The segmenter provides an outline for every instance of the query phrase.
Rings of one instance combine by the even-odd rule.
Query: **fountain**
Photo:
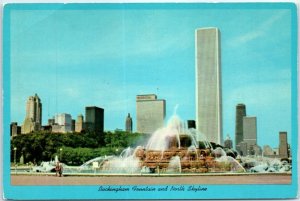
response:
[[[187,129],[183,124],[177,115],[173,115],[166,126],[154,132],[145,146],[139,146],[135,148],[127,147],[119,156],[99,157],[91,160],[80,166],[80,172],[87,171],[92,168],[96,168],[98,172],[105,173],[166,173],[196,173],[219,172],[245,172],[245,169],[233,158],[229,156],[220,148],[214,150],[212,145],[207,141],[205,136],[195,129]]]
[[[177,115],[173,115],[165,127],[159,129],[152,134],[149,140],[145,145],[134,148],[129,147],[123,150],[119,156],[103,156],[95,158],[81,165],[77,170],[82,173],[87,172],[115,174],[147,174],[151,173],[166,174],[211,173],[233,173],[256,172],[287,172],[291,171],[291,165],[288,163],[284,163],[278,160],[263,158],[243,157],[237,156],[236,152],[232,150],[228,150],[224,151],[221,146],[208,142],[205,136],[195,129],[187,129],[183,124]],[[68,171],[67,167],[64,171]]]
[[[178,173],[176,172],[185,173],[195,173],[218,172],[227,172],[229,171],[244,172],[244,168],[235,160],[231,157],[228,157],[224,151],[220,154],[223,156],[219,159],[218,154],[213,151],[212,146],[200,132],[193,129],[187,129],[185,128],[177,115],[174,115],[169,121],[166,127],[158,129],[150,138],[145,148],[141,147],[138,147],[135,152],[135,158],[139,160],[140,167],[147,167],[151,173],[157,172],[162,173]],[[201,139],[202,148],[200,148],[198,140]]]

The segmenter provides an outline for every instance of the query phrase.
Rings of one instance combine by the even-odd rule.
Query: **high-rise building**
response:
[[[128,116],[126,118],[125,125],[125,129],[126,131],[131,133],[132,131],[132,118],[130,117],[130,113],[128,113]]]
[[[40,130],[42,125],[42,104],[40,99],[36,93],[35,96],[30,96],[27,101],[26,106],[26,114],[24,122],[22,126],[21,132],[24,134],[34,131]]]
[[[104,129],[104,110],[105,109],[94,106],[90,106],[85,108],[85,129],[92,132],[98,132],[103,133]]]
[[[152,133],[159,128],[163,127],[166,111],[166,104],[165,100],[161,99],[157,99],[157,96],[154,94],[148,94],[144,95],[137,95],[136,98],[136,118],[137,132],[141,133],[145,133],[149,134]]]
[[[235,131],[235,136],[236,150],[238,151],[240,150],[239,143],[243,141],[243,117],[247,116],[246,115],[246,106],[243,104],[239,104],[237,105],[236,106],[236,114]]]
[[[30,96],[27,102],[26,107],[26,118],[31,118],[36,124],[40,124],[41,126],[42,120],[42,104],[40,99],[36,93],[35,96]]]
[[[256,117],[243,117],[243,134],[244,142],[247,143],[248,148],[250,148],[250,146],[257,145],[257,121]]]
[[[220,33],[219,29],[215,28],[203,28],[195,30],[195,34],[196,60],[196,126],[198,130],[202,133],[207,136],[208,141],[217,143],[221,144],[223,140],[222,133],[222,101],[221,78],[221,62]]]
[[[287,158],[289,157],[288,152],[287,134],[287,132],[279,132],[279,157],[283,158]]]
[[[187,120],[187,125],[189,130],[190,129],[192,128],[196,129],[196,121],[194,120]]]
[[[77,120],[75,124],[75,132],[82,132],[84,129],[84,118],[82,114],[81,114],[77,116]]]
[[[61,133],[73,132],[72,131],[72,118],[70,114],[62,113],[63,114],[59,114],[55,115],[55,123],[56,124],[52,125],[52,132]]]
[[[71,131],[74,132],[75,132],[75,127],[76,123],[75,119],[72,119],[71,123],[72,121],[71,126]]]
[[[12,122],[10,126],[10,134],[11,138],[15,137],[19,134],[21,134],[21,127],[17,125],[19,124],[16,122]]]

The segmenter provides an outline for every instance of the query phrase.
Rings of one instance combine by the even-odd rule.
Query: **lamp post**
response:
[[[17,148],[15,146],[13,150],[14,150],[14,165],[16,165],[16,154]]]
[[[60,162],[62,159],[62,150],[64,149],[60,148],[59,150],[60,152]]]
[[[16,154],[17,148],[15,146],[13,150],[14,150],[14,163],[15,169],[15,173],[17,173],[16,165],[17,167],[16,162]]]

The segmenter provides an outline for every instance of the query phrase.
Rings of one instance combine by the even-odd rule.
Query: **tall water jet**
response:
[[[57,154],[56,156],[55,154],[55,159],[54,160],[55,164],[59,161],[58,158]]]
[[[172,116],[168,123],[166,127],[158,129],[158,130],[153,133],[148,142],[146,146],[147,151],[148,150],[157,150],[163,151],[173,146],[179,147],[180,149],[180,140],[179,135],[182,131],[182,125],[180,120],[178,116],[176,115]]]

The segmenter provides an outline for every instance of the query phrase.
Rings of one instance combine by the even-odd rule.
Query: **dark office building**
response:
[[[240,149],[239,144],[244,140],[243,131],[243,117],[247,116],[246,115],[246,106],[243,104],[238,104],[236,107],[236,117],[235,132],[235,136],[236,150],[239,151],[240,151]]]
[[[279,132],[279,157],[283,158],[287,158],[289,157],[288,152],[287,134],[287,132]]]
[[[71,128],[72,132],[75,132],[75,128],[76,122],[73,118],[72,120],[71,123],[72,121]]]
[[[129,112],[127,118],[126,116],[125,129],[126,131],[131,133],[132,131],[132,117],[131,119],[130,114]]]
[[[196,121],[194,120],[187,120],[187,123],[188,129],[192,128],[196,129]]]
[[[102,133],[104,130],[104,110],[105,109],[94,106],[90,106],[85,108],[85,127],[87,131],[91,131],[100,132]]]

